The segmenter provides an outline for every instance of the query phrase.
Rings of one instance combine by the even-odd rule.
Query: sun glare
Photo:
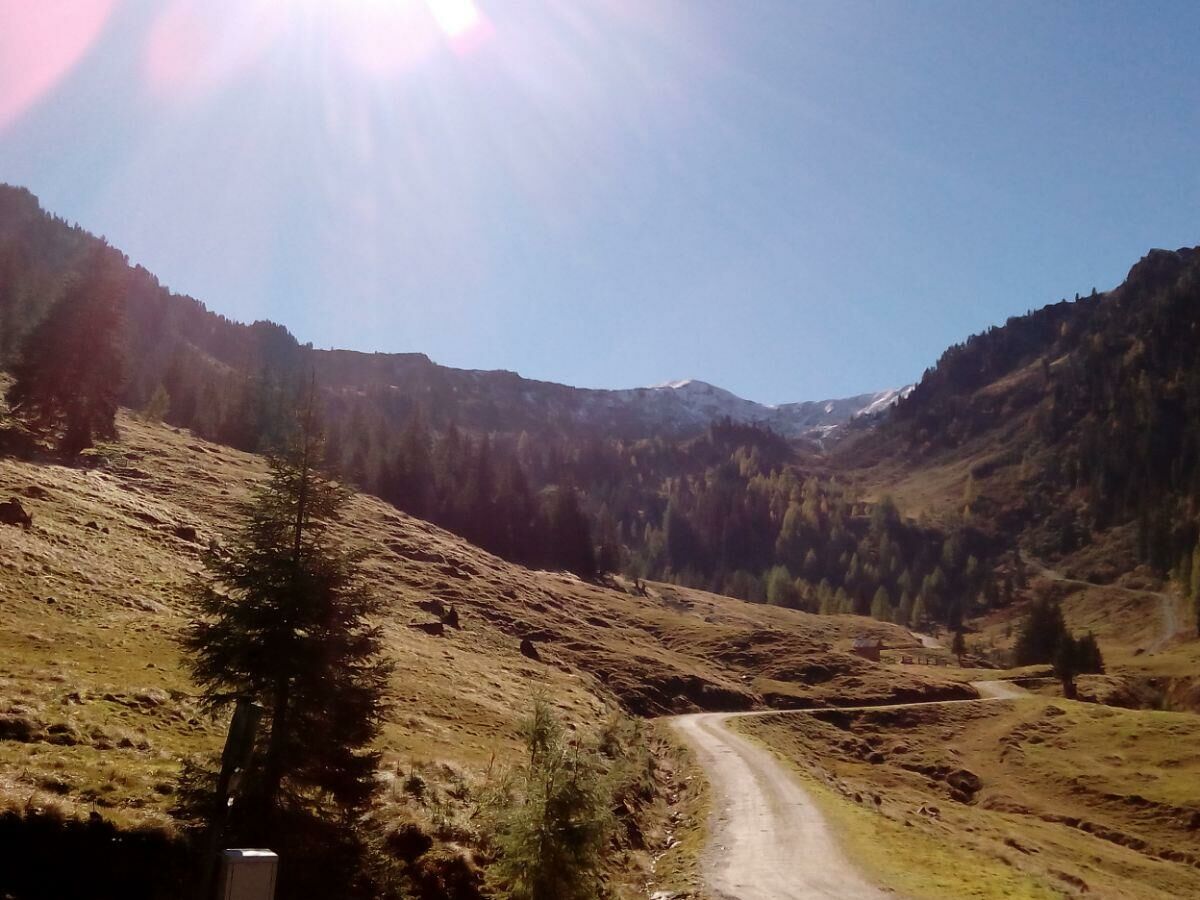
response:
[[[429,10],[439,27],[448,38],[455,39],[465,36],[483,23],[482,13],[473,0],[426,0]]]

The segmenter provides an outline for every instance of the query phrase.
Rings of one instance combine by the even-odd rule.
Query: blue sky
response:
[[[766,403],[839,396],[913,381],[948,344],[1030,308],[1116,283],[1148,248],[1200,244],[1200,3],[800,2],[796,0],[134,0],[0,0],[0,180],[26,185],[53,211],[102,235],[175,288],[236,319],[272,318],[318,346],[425,353],[445,365],[513,369],[527,376],[586,386],[624,388],[692,375]]]

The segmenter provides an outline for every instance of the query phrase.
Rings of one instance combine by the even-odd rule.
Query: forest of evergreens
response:
[[[299,344],[280,324],[240,325],[210,312],[194,299],[174,295],[97,238],[44,213],[30,193],[0,187],[0,366],[19,371],[22,350],[56,309],[95,293],[97,272],[120,268],[122,372],[115,400],[146,415],[241,449],[264,452],[278,443],[306,379],[316,374],[331,465],[348,481],[511,560],[535,567],[565,568],[589,578],[608,570],[702,587],[751,600],[825,611],[854,611],[907,623],[956,622],[976,609],[1007,600],[1012,568],[994,565],[1036,518],[1043,549],[1069,553],[1109,526],[1137,522],[1141,559],[1200,591],[1200,362],[1193,350],[1200,323],[1198,254],[1154,252],[1114,291],[1047,307],[950,347],[896,412],[857,447],[917,462],[1006,428],[1021,436],[1004,451],[1021,468],[1029,499],[1022,515],[958,517],[917,524],[889,502],[866,504],[856,493],[839,454],[821,459],[761,428],[720,421],[698,436],[625,437],[555,419],[521,428],[476,396],[459,404],[457,387],[426,372],[418,386],[388,383],[385,370],[403,368],[406,358],[338,355]],[[1010,391],[983,389],[1011,381]]]

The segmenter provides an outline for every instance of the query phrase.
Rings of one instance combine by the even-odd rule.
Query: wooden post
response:
[[[219,859],[219,853],[229,809],[232,802],[230,794],[235,776],[245,769],[249,763],[258,726],[264,711],[262,707],[245,698],[239,698],[229,729],[221,759],[222,765],[216,792],[216,804],[206,837],[202,864],[204,874],[200,884],[200,900],[211,900],[215,889],[215,881]]]

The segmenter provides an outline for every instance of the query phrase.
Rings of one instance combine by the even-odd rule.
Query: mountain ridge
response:
[[[132,369],[121,400],[131,408],[141,408],[162,383],[173,399],[170,421],[253,450],[238,434],[247,430],[235,420],[241,410],[258,402],[233,381],[258,379],[265,370],[279,381],[312,370],[322,388],[344,395],[364,395],[383,388],[390,420],[400,422],[417,408],[436,428],[454,426],[482,432],[514,430],[545,434],[584,429],[628,438],[693,436],[721,419],[768,427],[786,437],[820,437],[852,419],[887,408],[908,388],[830,399],[770,405],[749,400],[695,378],[632,389],[584,388],[526,377],[509,370],[462,369],[439,364],[424,353],[322,349],[298,341],[284,325],[268,321],[239,323],[209,309],[203,302],[164,287],[151,272],[121,256],[128,275],[127,330]],[[23,334],[43,315],[90,252],[120,253],[100,238],[45,211],[34,194],[23,188],[0,184],[0,365],[11,360]],[[195,422],[186,410],[203,402],[204,391],[230,397],[212,423]]]

